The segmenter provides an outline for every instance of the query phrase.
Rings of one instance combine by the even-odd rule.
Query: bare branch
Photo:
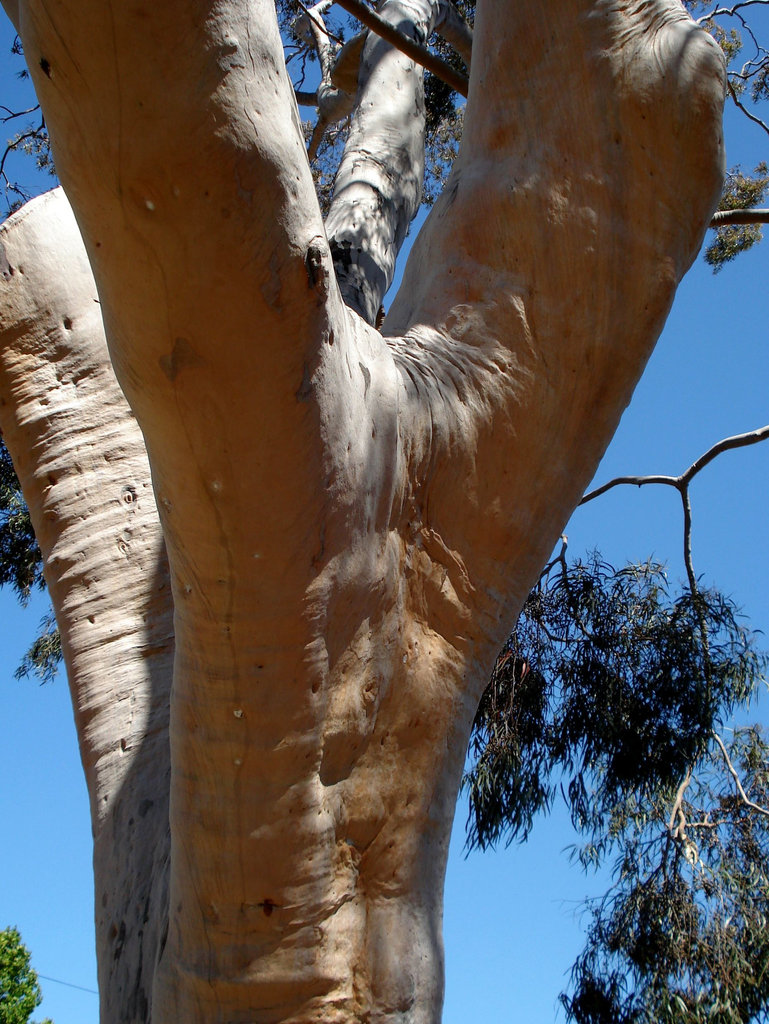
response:
[[[363,0],[336,0],[341,7],[359,20],[371,30],[445,82],[462,96],[467,98],[468,81],[466,77],[460,74],[445,61],[438,57],[394,27],[369,8]]]
[[[727,768],[733,778],[740,797],[746,806],[760,814],[769,817],[769,810],[757,804],[748,798],[743,787],[738,774],[732,763],[726,748],[722,740],[718,734],[713,732],[713,737],[720,749]]]
[[[298,5],[306,16],[325,36],[341,45],[345,42],[337,35],[328,30],[323,20],[322,15],[325,9],[332,4],[322,0],[311,8],[309,8],[300,0],[296,0]]]
[[[679,491],[689,483],[693,477],[716,457],[724,452],[758,443],[769,438],[769,424],[749,432],[725,438],[715,444],[703,454],[679,476],[661,475],[633,476],[623,476],[615,478],[603,485],[587,493],[580,501],[578,507],[598,497],[614,487],[625,484],[640,486],[651,484],[664,484],[675,487]]]
[[[579,507],[598,497],[617,486],[627,484],[640,487],[649,484],[664,484],[679,488],[680,478],[667,475],[650,475],[646,476],[623,476],[615,478],[603,485],[585,494],[577,506]]]
[[[699,595],[696,577],[693,567],[691,545],[692,515],[688,484],[684,484],[680,490],[683,508],[684,520],[683,543],[684,559],[690,590],[693,595]],[[709,657],[706,628],[700,613],[700,609],[698,604],[698,611],[704,649],[709,663]]]
[[[0,122],[5,123],[16,118],[32,114],[39,110],[40,108],[39,104],[35,104],[34,106],[25,110],[15,111],[4,105],[0,105],[0,110],[4,111],[4,115],[0,118]]]
[[[728,80],[728,86],[730,94],[734,103],[748,118],[759,126],[769,135],[769,126],[760,118],[750,112],[739,99],[735,90],[731,82]]]
[[[696,20],[698,24],[704,21],[710,20],[711,18],[723,16],[735,16],[737,11],[742,8],[757,5],[766,6],[769,0],[743,0],[730,8],[720,7],[715,8],[712,12],[702,16]]]
[[[668,823],[668,831],[673,838],[680,838],[686,826],[686,820],[682,809],[684,793],[691,783],[691,771],[688,771],[678,788],[676,794]],[[675,823],[678,818],[678,824]]]
[[[681,475],[680,480],[688,482],[716,457],[724,452],[752,445],[763,441],[769,438],[769,424],[752,431],[728,437],[716,443],[702,455]]]

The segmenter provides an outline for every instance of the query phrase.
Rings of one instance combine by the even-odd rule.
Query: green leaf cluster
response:
[[[642,818],[630,821],[621,839],[614,884],[606,895],[592,906],[585,949],[573,968],[571,992],[561,997],[569,1021],[584,1024],[739,1024],[769,1020],[769,811],[769,746],[758,726],[736,730],[727,747],[712,746],[675,793],[659,791]],[[745,796],[741,796],[729,766],[736,771]]]
[[[469,797],[468,844],[484,848],[527,836],[537,813],[549,809],[558,790],[564,794],[575,826],[587,839],[580,856],[587,862],[598,858],[624,821],[662,788],[673,786],[707,747],[713,728],[749,697],[764,664],[733,603],[713,589],[671,595],[663,567],[650,562],[616,570],[595,555],[585,563],[556,561],[529,596],[515,630],[500,657],[477,712],[470,744],[471,766],[463,781]],[[703,622],[709,642],[703,643]]]
[[[41,553],[36,541],[29,514],[8,450],[0,437],[0,586],[10,585],[23,605],[27,604],[33,590],[44,588],[44,583]]]
[[[43,999],[36,972],[32,969],[30,955],[17,929],[12,926],[0,931],[0,1024],[29,1024],[32,1013]],[[51,1020],[45,1019],[41,1024],[51,1024]]]
[[[582,843],[573,851],[584,866],[614,862],[613,885],[591,906],[585,949],[574,966],[569,993],[560,996],[569,1021],[581,1024],[733,1024],[769,1020],[769,747],[758,727],[738,729],[726,743],[718,735],[735,708],[747,704],[768,663],[732,602],[713,589],[671,591],[663,568],[651,562],[615,570],[598,556],[568,565],[563,554],[543,571],[497,664],[475,719],[465,784],[470,800],[468,845],[484,847],[527,836],[537,813],[548,810],[558,792],[564,796]]]
[[[27,604],[33,591],[44,589],[42,556],[34,534],[30,517],[9,453],[0,436],[0,586],[11,586],[23,606]],[[35,674],[43,683],[53,679],[62,658],[60,637],[52,611],[42,619],[39,634],[33,642],[15,673],[16,679]]]

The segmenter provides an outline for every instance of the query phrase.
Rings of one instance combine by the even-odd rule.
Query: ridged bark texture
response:
[[[450,182],[415,244],[382,337],[367,322],[402,234],[387,205],[360,218],[363,231],[383,239],[378,263],[346,309],[317,205],[272,6],[262,0],[171,0],[151,7],[141,0],[22,0],[19,24],[54,142],[56,164],[77,215],[95,275],[114,367],[146,439],[170,567],[177,639],[170,707],[170,890],[167,937],[154,978],[151,1023],[437,1024],[442,998],[442,884],[454,806],[473,713],[498,647],[611,437],[707,224],[720,187],[723,69],[719,51],[673,1],[554,0],[551,4],[482,0],[478,8],[465,136]],[[395,74],[403,96],[361,87],[373,165],[393,165],[394,135],[373,127],[405,98],[419,118],[411,70]],[[411,191],[420,156],[412,152],[396,189],[393,203]],[[103,1024],[135,1020],[109,996]],[[102,677],[102,699],[109,702],[112,682]]]
[[[31,202],[0,227],[0,428],[17,470],[45,562],[45,574],[60,630],[90,800],[94,837],[95,905],[103,1020],[149,1021],[152,983],[166,921],[169,846],[168,805],[168,710],[173,658],[173,611],[163,539],[157,515],[143,439],[114,376],[107,351],[97,293],[75,221],[60,189]]]

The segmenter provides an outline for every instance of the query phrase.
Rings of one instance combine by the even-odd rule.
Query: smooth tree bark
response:
[[[96,297],[62,196],[39,200],[3,226],[1,424],[31,507],[61,628],[93,809],[103,1022],[438,1022],[443,995],[442,888],[451,823],[473,714],[498,648],[613,433],[717,201],[721,180],[722,60],[715,45],[673,0],[562,0],[478,3],[464,139],[448,184],[412,248],[400,289],[380,332],[371,327],[420,193],[424,109],[420,71],[412,61],[372,36],[363,45],[348,144],[326,226],[317,203],[274,11],[265,1],[4,0],[21,34],[52,137],[57,168],[76,217],[98,290]],[[381,11],[419,40],[428,37],[439,7],[424,0],[387,0]],[[117,393],[101,347],[98,310],[104,323],[112,365],[133,416]],[[157,504],[149,494],[145,448]]]

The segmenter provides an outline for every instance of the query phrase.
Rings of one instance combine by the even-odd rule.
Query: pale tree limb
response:
[[[626,484],[640,486],[651,484],[664,484],[680,489],[682,485],[688,485],[692,478],[714,459],[724,452],[752,445],[769,439],[769,424],[751,431],[725,438],[716,443],[698,458],[680,476],[660,475],[631,475],[617,477],[584,495],[579,504],[581,506],[591,501],[617,486]]]
[[[712,228],[717,228],[732,225],[763,224],[769,223],[769,209],[736,209],[734,210],[728,210],[718,211],[713,215],[710,226]]]
[[[305,13],[294,22],[294,31],[316,50],[321,70],[321,80],[316,92],[318,111],[318,116],[308,148],[308,158],[312,164],[316,156],[325,131],[328,126],[341,120],[351,113],[354,103],[354,95],[336,87],[332,80],[335,55],[331,45],[332,36],[326,28],[321,12],[327,4],[322,0],[314,8],[308,8],[301,4]]]
[[[683,812],[683,801],[684,795],[691,782],[692,777],[691,770],[689,770],[677,789],[670,815],[667,828],[673,839],[685,838],[685,829],[687,825],[686,817]]]
[[[169,829],[168,812],[170,766],[168,720],[174,647],[173,610],[168,567],[143,438],[117,383],[108,354],[95,284],[75,222],[61,188],[32,200],[0,227],[0,428],[15,465],[44,560],[46,580],[59,627],[89,795],[94,842],[95,919],[97,944],[107,954],[99,957],[102,1020],[149,1020],[156,960],[163,942],[168,884]]]
[[[362,0],[335,0],[341,7],[367,27],[416,62],[443,80],[462,96],[467,98],[468,80],[445,61],[396,28],[375,12]]]
[[[738,774],[729,756],[727,749],[720,736],[714,731],[712,734],[713,738],[720,749],[721,753],[727,768],[735,783],[736,788],[741,799],[746,806],[752,810],[764,816],[769,817],[769,809],[765,808],[751,800],[745,792]]]

